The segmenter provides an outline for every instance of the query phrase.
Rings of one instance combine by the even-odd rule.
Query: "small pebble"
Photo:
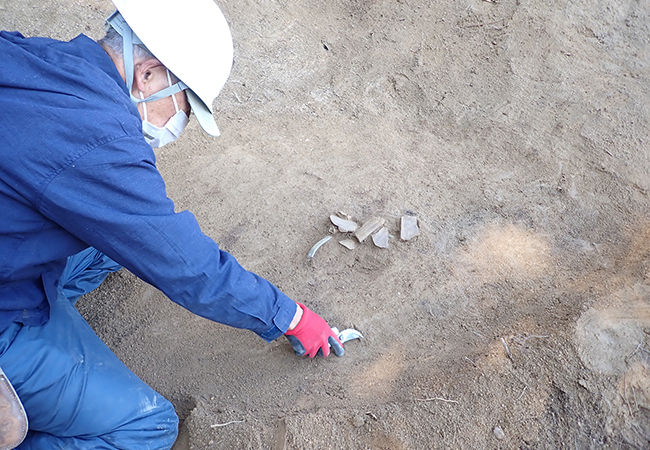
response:
[[[503,430],[498,426],[496,426],[493,431],[493,432],[497,439],[502,440],[505,438],[505,434]]]
[[[358,427],[356,428],[363,426],[365,423],[365,417],[360,415],[356,415],[358,416],[353,417],[352,422],[353,426]]]

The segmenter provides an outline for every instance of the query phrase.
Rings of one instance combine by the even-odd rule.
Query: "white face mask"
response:
[[[176,114],[169,119],[163,128],[154,125],[147,121],[147,115],[146,102],[142,102],[143,111],[144,115],[144,119],[142,124],[144,137],[148,144],[155,148],[159,148],[176,140],[180,135],[189,121],[187,114],[183,111],[179,109],[175,95],[171,95],[175,108]],[[169,70],[167,70],[167,76],[170,87],[172,84]],[[144,98],[141,91],[139,97]]]

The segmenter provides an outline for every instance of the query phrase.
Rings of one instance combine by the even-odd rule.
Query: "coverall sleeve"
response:
[[[268,281],[242,268],[232,255],[219,249],[216,243],[202,232],[194,216],[188,211],[175,213],[173,203],[166,195],[165,184],[155,165],[153,151],[141,138],[123,137],[104,143],[99,147],[83,150],[44,183],[38,207],[44,215],[87,244],[96,248],[124,266],[138,277],[158,288],[173,301],[202,317],[238,328],[250,329],[269,342],[283,334],[287,329],[296,311],[296,304]]]

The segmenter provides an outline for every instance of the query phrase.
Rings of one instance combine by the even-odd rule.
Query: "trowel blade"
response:
[[[338,328],[334,327],[333,326],[332,330],[338,337],[342,344],[343,343],[355,339],[363,338],[363,335],[358,331],[354,329],[346,329],[339,332]]]

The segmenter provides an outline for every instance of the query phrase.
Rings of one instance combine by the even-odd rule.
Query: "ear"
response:
[[[134,76],[133,89],[136,93],[133,95],[137,95],[137,91],[143,92],[144,96],[147,97],[154,92],[152,87],[152,83],[156,75],[154,68],[162,66],[162,63],[158,60],[154,58],[150,58],[139,62],[134,66]]]

